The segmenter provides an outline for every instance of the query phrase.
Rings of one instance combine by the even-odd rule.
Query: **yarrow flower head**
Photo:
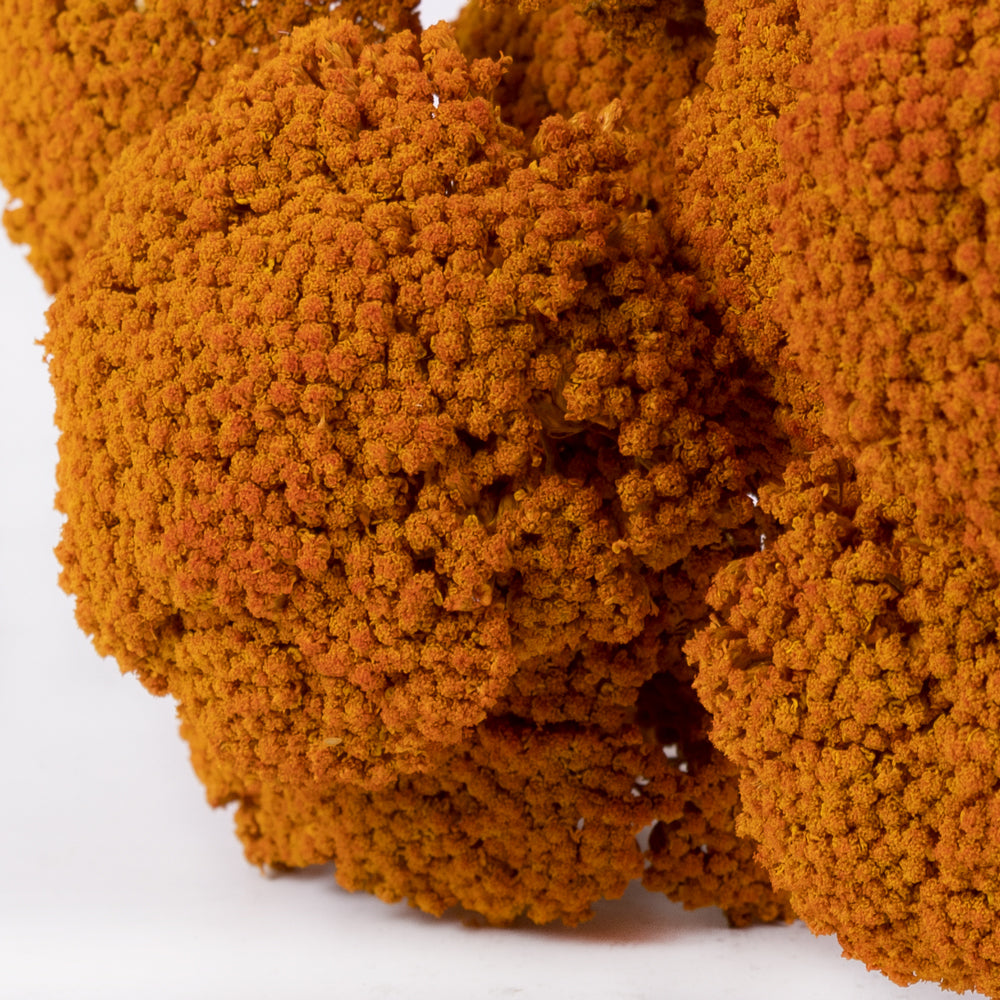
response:
[[[465,7],[455,24],[421,28],[410,3],[287,4],[117,0],[96,6],[41,3],[0,42],[16,72],[0,84],[0,177],[15,198],[6,221],[56,296],[45,343],[57,399],[62,580],[97,648],[176,701],[194,766],[213,804],[231,802],[248,859],[280,869],[334,860],[341,883],[437,913],[459,904],[495,922],[586,919],[595,900],[620,894],[633,878],[690,906],[721,905],[733,924],[798,916],[901,984],[920,978],[1000,996],[998,925],[998,573],[996,231],[1000,9],[994,1],[644,0]]]

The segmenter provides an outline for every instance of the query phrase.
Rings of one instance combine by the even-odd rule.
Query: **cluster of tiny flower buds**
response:
[[[623,104],[542,120],[530,135],[505,123],[493,97],[509,60],[467,59],[445,25],[372,43],[361,28],[340,18],[300,27],[264,63],[238,62],[215,94],[123,151],[104,182],[103,244],[81,259],[50,314],[51,373],[59,398],[63,582],[99,648],[178,701],[185,736],[213,801],[242,800],[238,827],[253,861],[289,866],[336,858],[340,881],[437,910],[457,902],[502,922],[520,913],[574,922],[645,869],[635,834],[656,819],[662,834],[651,849],[649,883],[689,902],[725,904],[736,922],[786,914],[745,844],[734,837],[735,779],[707,741],[704,712],[693,698],[674,721],[697,770],[664,756],[653,689],[683,669],[680,644],[703,613],[708,570],[753,547],[753,509],[745,493],[762,449],[745,448],[739,366],[722,392],[698,282],[671,266],[662,232],[630,182],[643,146],[622,126]],[[524,837],[510,838],[503,787],[517,803]],[[471,836],[478,815],[506,838]],[[398,866],[403,843],[427,858]],[[371,841],[390,814],[391,840]],[[556,876],[572,859],[576,877]]]
[[[175,696],[194,766],[214,804],[237,801],[236,827],[250,861],[281,869],[334,860],[341,883],[438,913],[458,904],[494,920],[578,921],[634,878],[690,906],[720,905],[734,925],[798,916],[901,984],[923,979],[1000,996],[1000,647],[1000,473],[997,462],[1000,397],[1000,5],[962,0],[610,0],[465,6],[456,23],[421,29],[410,0],[346,0],[338,6],[270,0],[112,0],[89,8],[45,0],[0,45],[16,72],[0,82],[0,178],[14,197],[5,222],[56,296],[45,343],[58,404],[62,579],[93,642],[154,691]]]

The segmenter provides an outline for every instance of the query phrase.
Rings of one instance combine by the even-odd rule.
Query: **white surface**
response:
[[[100,660],[73,621],[71,600],[56,586],[59,519],[52,508],[56,454],[52,395],[36,339],[43,335],[46,299],[21,254],[2,238],[0,258],[0,636],[0,1000],[190,1000],[343,998],[347,1000],[506,998],[517,1000],[856,1000],[925,999],[947,995],[927,983],[903,991],[855,962],[844,961],[834,938],[815,939],[802,925],[731,931],[715,909],[690,913],[635,886],[623,900],[600,904],[594,921],[577,929],[477,929],[339,890],[328,868],[268,880],[245,863],[227,811],[211,811],[189,766],[170,701],[153,698],[111,662]]]

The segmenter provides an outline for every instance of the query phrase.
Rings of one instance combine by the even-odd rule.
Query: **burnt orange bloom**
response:
[[[8,37],[17,84],[0,86],[0,175],[23,204],[7,216],[57,295],[46,340],[61,432],[58,505],[67,517],[59,554],[81,626],[154,692],[174,695],[195,768],[214,804],[238,802],[237,829],[250,861],[283,869],[334,860],[342,884],[438,913],[457,904],[492,920],[578,921],[634,878],[690,906],[721,905],[733,924],[798,916],[901,984],[922,978],[999,995],[1000,702],[996,308],[1000,13],[992,2],[725,0],[466,7],[456,25],[419,30],[410,6],[362,2],[336,18],[277,2],[188,8],[146,3],[35,10],[35,32]]]
[[[65,283],[85,249],[102,245],[103,232],[100,220],[104,180],[127,145],[146,136],[186,107],[201,107],[211,98],[234,63],[256,66],[276,52],[278,41],[297,26],[329,13],[326,5],[277,0],[234,3],[223,0],[70,0],[2,0],[0,13],[5,28],[0,39],[0,181],[13,199],[3,218],[11,239],[30,244],[29,259],[51,293]],[[334,16],[360,20],[372,36],[418,24],[410,8],[397,0],[344,0]]]
[[[77,616],[99,646],[156,691],[173,693],[212,801],[241,800],[241,831],[252,859],[291,866],[336,856],[341,879],[438,909],[457,900],[501,921],[519,913],[578,920],[597,896],[617,891],[643,867],[634,835],[652,819],[678,825],[693,800],[706,850],[652,848],[662,885],[691,903],[722,902],[738,920],[784,912],[745,849],[734,849],[735,799],[663,755],[654,718],[641,722],[641,690],[671,666],[657,651],[678,646],[703,608],[704,565],[691,586],[677,564],[706,550],[719,563],[753,540],[746,484],[761,459],[744,441],[743,375],[715,364],[697,282],[670,267],[659,229],[628,185],[638,146],[620,127],[621,107],[542,122],[532,138],[505,124],[492,97],[504,63],[464,58],[447,28],[368,45],[357,26],[328,20],[297,30],[260,69],[238,64],[218,93],[123,152],[106,185],[106,242],[84,259],[52,310],[48,346],[59,402],[63,585],[78,596]],[[557,781],[551,755],[566,739],[596,776],[630,770],[625,806],[607,806],[616,848],[563,898],[470,897],[462,882],[503,859],[470,851],[442,819],[461,797],[452,775],[471,767],[486,783]],[[581,839],[553,826],[595,813],[577,802],[550,816],[520,794],[525,833],[572,853],[604,828],[595,821]],[[359,832],[392,812],[402,841],[425,839],[426,860],[393,870],[387,845],[365,847]],[[531,748],[523,767],[486,763],[495,733]],[[531,887],[551,863],[531,848],[512,869]],[[692,719],[672,742],[705,743],[703,712],[691,701]],[[619,741],[630,765],[607,758]]]
[[[595,27],[608,35],[615,46],[624,46],[636,40],[644,44],[664,40],[667,35],[683,36],[692,26],[704,21],[704,7],[701,0],[576,0],[575,9]],[[552,6],[544,0],[487,0],[483,5],[489,15],[492,11],[509,3],[522,13],[529,15]]]
[[[995,3],[885,3],[872,4],[810,2],[803,5],[802,21],[815,39],[808,57],[792,77],[798,104],[778,127],[785,181],[776,188],[777,240],[785,275],[778,304],[792,354],[807,376],[819,385],[825,407],[822,427],[885,495],[909,496],[916,504],[917,531],[927,535],[956,508],[964,515],[954,527],[962,542],[1000,567],[1000,476],[998,422],[1000,402],[1000,284],[1000,175],[996,169],[1000,128],[1000,10]]]
[[[458,22],[462,42],[471,54],[482,56],[502,51],[514,56],[514,75],[498,96],[509,120],[530,131],[548,114],[594,113],[612,99],[623,101],[623,126],[634,133],[641,152],[629,176],[630,184],[653,215],[671,249],[673,265],[696,277],[701,291],[700,318],[713,329],[713,361],[720,367],[740,359],[744,367],[743,406],[766,400],[745,431],[758,434],[765,453],[791,437],[808,447],[820,439],[818,395],[789,352],[786,332],[775,313],[775,298],[782,276],[781,261],[771,247],[778,209],[771,199],[772,188],[785,179],[775,125],[798,99],[791,80],[794,69],[808,57],[810,37],[800,25],[796,4],[755,0],[708,2],[703,6],[672,5],[676,17],[652,34],[624,39],[595,26],[591,4],[585,17],[573,3],[541,8],[517,17],[509,7],[466,6]],[[779,452],[761,460],[760,478],[779,474],[783,458]]]
[[[760,843],[759,857],[779,889],[789,890],[794,911],[819,933],[836,932],[847,953],[881,970],[901,985],[928,978],[950,989],[1000,993],[1000,935],[998,928],[1000,861],[994,830],[1000,818],[1000,649],[997,644],[1000,580],[990,565],[942,537],[921,538],[914,532],[915,506],[908,497],[887,502],[872,494],[835,449],[826,448],[790,465],[782,484],[761,488],[760,503],[781,525],[762,550],[718,573],[708,597],[720,617],[686,646],[699,669],[695,687],[713,718],[712,739],[739,768],[742,809],[736,830]]]

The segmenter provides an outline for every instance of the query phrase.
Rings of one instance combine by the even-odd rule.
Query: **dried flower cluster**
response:
[[[776,245],[785,261],[779,313],[791,350],[806,376],[821,387],[824,431],[882,492],[914,500],[917,531],[930,538],[939,519],[959,510],[956,539],[1000,568],[1000,360],[996,334],[1000,323],[1000,6],[995,3],[924,3],[918,19],[907,2],[839,3],[812,3],[802,17],[814,37],[812,59],[797,75],[798,105],[776,128],[786,175],[777,203]]]
[[[330,14],[326,4],[288,0],[252,0],[234,3],[227,0],[70,0],[2,0],[0,11],[6,34],[2,44],[3,68],[0,80],[0,180],[19,206],[6,212],[4,220],[12,239],[31,244],[30,260],[51,292],[62,286],[73,272],[75,261],[89,249],[100,246],[106,236],[100,221],[104,180],[127,145],[143,140],[182,109],[205,106],[235,63],[257,67],[277,51],[279,40],[299,25]],[[373,40],[392,30],[418,25],[409,0],[344,0],[335,16],[360,21]]]
[[[691,906],[721,905],[733,923],[800,917],[900,983],[923,979],[1000,995],[1000,791],[1000,513],[997,210],[1000,170],[1000,4],[941,0],[663,0],[464,8],[456,24],[420,29],[410,3],[325,4],[150,1],[32,5],[30,27],[0,42],[16,71],[0,84],[0,178],[17,200],[6,221],[56,295],[46,342],[57,400],[62,579],[98,649],[178,703],[183,732],[212,804],[238,801],[237,828],[250,860],[282,869],[335,860],[339,882],[436,913],[457,904],[493,920],[578,921],[634,878]]]
[[[637,154],[614,102],[600,115],[546,119],[529,143],[490,100],[504,64],[466,58],[444,26],[366,46],[361,30],[340,20],[305,27],[260,69],[237,65],[211,104],[179,115],[146,142],[127,148],[105,185],[106,244],[85,258],[53,308],[48,345],[59,396],[64,579],[100,649],[178,701],[185,731],[213,801],[241,800],[240,827],[253,859],[286,866],[337,857],[340,880],[438,909],[457,901],[499,920],[524,912],[573,920],[644,869],[634,834],[653,820],[681,824],[690,799],[700,836],[684,850],[655,848],[657,876],[679,887],[698,877],[690,858],[714,834],[725,871],[712,876],[735,921],[781,909],[747,848],[732,836],[735,795],[719,808],[699,777],[669,766],[655,738],[643,740],[636,707],[643,684],[667,671],[690,622],[702,618],[708,572],[754,542],[734,536],[753,510],[745,495],[759,452],[743,429],[760,407],[736,366],[709,365],[714,332],[700,318],[697,282],[672,269],[651,214],[639,210],[625,180]],[[460,833],[475,817],[455,776],[471,769],[484,785],[476,798],[501,840]],[[524,837],[513,837],[498,796],[514,780]],[[509,867],[531,892],[483,891],[493,869]],[[591,860],[572,881],[547,875],[581,853]],[[427,856],[400,869],[400,844],[413,840]],[[363,839],[388,824],[398,831],[382,848]],[[500,750],[525,744],[517,765]],[[540,805],[568,799],[553,816]]]
[[[995,995],[1000,991],[1000,937],[996,917],[1000,859],[995,837],[1000,815],[1000,652],[995,638],[1000,614],[1000,578],[990,565],[942,537],[929,544],[914,532],[914,503],[905,497],[887,501],[868,495],[834,447],[789,464],[783,484],[762,488],[760,503],[783,527],[775,542],[717,574],[708,598],[725,622],[702,631],[686,648],[701,668],[694,686],[714,718],[713,739],[740,769],[740,832],[755,839],[775,887],[790,890],[794,911],[818,931],[837,931],[846,950],[904,984],[927,978],[959,991],[974,987]]]

